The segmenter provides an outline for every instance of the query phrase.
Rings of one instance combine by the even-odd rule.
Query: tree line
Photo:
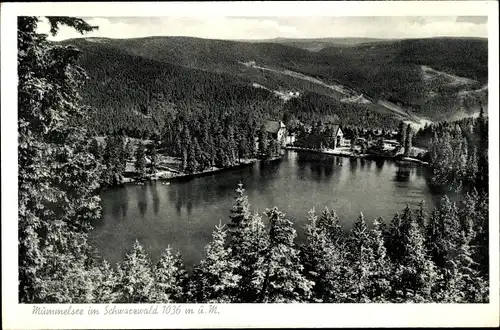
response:
[[[489,180],[488,143],[488,121],[482,109],[478,118],[468,118],[452,122],[443,122],[426,126],[418,132],[415,137],[415,144],[429,147],[428,157],[431,169],[431,183],[438,187],[446,187],[451,190],[458,191],[465,191],[474,188],[480,191],[488,191]]]

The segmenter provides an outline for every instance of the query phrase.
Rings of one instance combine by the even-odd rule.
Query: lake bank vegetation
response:
[[[320,215],[311,210],[304,244],[298,246],[292,221],[276,207],[265,211],[270,224],[267,228],[260,214],[253,213],[243,189],[239,185],[227,227],[221,224],[214,229],[212,241],[206,246],[204,259],[190,271],[184,268],[181,255],[168,248],[157,262],[152,261],[144,247],[138,241],[116,267],[101,259],[88,240],[92,221],[101,217],[99,189],[102,184],[115,184],[126,169],[128,159],[132,159],[137,172],[145,176],[159,166],[158,148],[154,143],[147,148],[141,143],[133,150],[120,133],[108,136],[103,150],[91,137],[96,134],[86,131],[81,124],[89,114],[77,92],[86,75],[77,64],[79,52],[76,48],[52,43],[35,31],[39,20],[34,17],[18,17],[18,101],[19,213],[18,226],[19,248],[19,303],[147,303],[198,302],[202,303],[251,302],[275,303],[312,302],[361,303],[370,302],[420,302],[483,303],[489,301],[488,198],[487,119],[481,115],[473,134],[477,136],[476,153],[478,170],[474,172],[463,171],[465,148],[462,142],[463,153],[441,159],[439,149],[454,141],[462,141],[461,134],[438,130],[429,148],[433,164],[449,174],[439,184],[449,185],[449,178],[463,177],[467,183],[461,185],[464,196],[459,202],[451,202],[446,196],[429,214],[423,204],[417,210],[407,207],[391,219],[365,219],[361,212],[351,231],[343,231],[335,211],[325,209]],[[162,139],[179,157],[182,170],[194,172],[214,166],[226,166],[251,157],[254,141],[248,134],[260,126],[243,114],[233,115],[225,109],[211,118],[205,110],[187,120],[172,120]],[[50,17],[49,22],[55,35],[61,25],[67,25],[82,33],[96,29],[82,20],[64,17]],[[267,150],[266,157],[273,154],[278,147],[267,145],[260,150]],[[402,145],[408,147],[407,138]]]

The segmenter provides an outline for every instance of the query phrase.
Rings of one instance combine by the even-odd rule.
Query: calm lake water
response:
[[[204,255],[204,246],[210,241],[212,231],[215,225],[228,222],[229,210],[233,204],[238,181],[243,183],[253,210],[262,214],[268,207],[278,206],[295,225],[298,233],[298,241],[302,241],[309,210],[314,207],[319,214],[325,206],[336,210],[345,229],[349,229],[362,211],[368,222],[381,215],[388,222],[396,212],[402,211],[407,203],[415,209],[423,199],[430,210],[440,197],[428,188],[425,175],[425,168],[418,165],[399,164],[388,160],[371,160],[332,156],[303,152],[287,151],[281,160],[256,163],[248,166],[166,185],[156,182],[139,185],[129,184],[124,187],[105,190],[102,195],[103,216],[101,220],[94,224],[95,228],[91,236],[92,243],[104,258],[113,264],[121,259],[137,239],[143,244],[155,262],[168,245],[181,253],[187,268],[199,262]]]

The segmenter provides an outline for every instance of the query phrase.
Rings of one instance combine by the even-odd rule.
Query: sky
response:
[[[419,38],[444,36],[459,37],[487,37],[487,16],[451,16],[401,17],[397,16],[383,17],[379,16],[367,17],[229,17],[173,17],[83,17],[89,24],[98,26],[99,30],[84,35],[89,37],[128,38],[152,36],[186,36],[215,39],[270,39],[278,37],[287,38],[361,37],[366,38]],[[68,28],[62,28],[57,36],[49,39],[58,40],[78,37],[82,36]],[[39,32],[48,34],[48,24],[44,21],[39,27]]]

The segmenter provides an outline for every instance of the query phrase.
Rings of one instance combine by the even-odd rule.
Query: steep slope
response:
[[[486,91],[475,93],[473,98],[465,99],[461,96],[486,86],[488,77],[488,43],[486,39],[472,38],[433,38],[429,39],[413,39],[385,42],[369,43],[351,47],[330,47],[319,51],[327,58],[341,58],[345,61],[341,67],[330,66],[324,70],[315,69],[314,73],[319,75],[324,79],[336,79],[347,86],[360,89],[375,98],[388,100],[413,110],[416,114],[434,119],[443,119],[457,112],[474,113],[481,103],[487,103]]]
[[[250,113],[258,119],[281,116],[282,101],[269,91],[252,87],[248,81],[239,80],[231,76],[192,69],[128,54],[102,43],[88,42],[79,42],[78,47],[81,51],[80,65],[85,69],[89,78],[82,90],[83,99],[93,110],[89,126],[96,134],[105,134],[113,132],[124,132],[131,136],[140,137],[159,136],[166,121],[175,117],[182,116],[186,118],[208,112],[214,116],[227,112],[236,116],[240,113]]]

